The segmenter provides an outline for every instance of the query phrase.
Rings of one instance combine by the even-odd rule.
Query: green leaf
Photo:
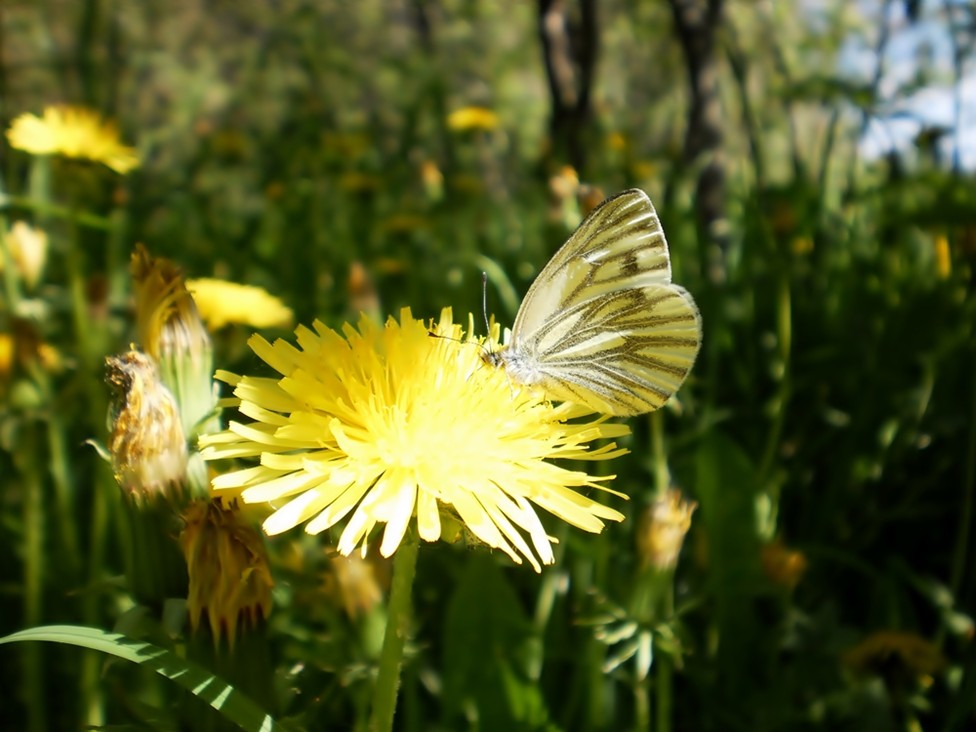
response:
[[[145,666],[181,686],[209,704],[226,718],[246,730],[257,732],[268,732],[275,730],[286,732],[292,728],[273,719],[248,697],[202,667],[158,646],[94,628],[61,625],[35,627],[0,638],[0,644],[24,641],[46,641],[72,645],[97,651]]]
[[[476,556],[472,560],[450,602],[445,625],[444,696],[448,728],[464,714],[464,710],[473,706],[477,709],[477,729],[536,730],[553,728],[539,687],[529,672],[536,642],[531,626],[512,587],[490,556]]]

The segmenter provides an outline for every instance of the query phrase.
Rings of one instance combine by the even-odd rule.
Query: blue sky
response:
[[[976,69],[971,62],[965,67],[960,82],[955,83],[952,65],[952,43],[943,0],[923,0],[920,19],[911,24],[905,14],[903,2],[894,2],[887,20],[890,30],[880,88],[883,108],[871,121],[861,144],[863,153],[870,158],[882,155],[893,148],[908,152],[913,149],[912,140],[923,126],[940,126],[951,129],[955,126],[956,94],[960,103],[959,129],[955,135],[946,135],[942,140],[940,152],[947,165],[951,163],[954,145],[958,145],[961,166],[968,170],[976,170]],[[877,61],[875,51],[885,0],[857,0],[862,13],[869,24],[870,32],[865,36],[849,38],[840,54],[839,65],[842,75],[866,81],[873,77]],[[921,87],[909,88],[920,67],[919,57],[929,59],[930,79]],[[972,0],[950,0],[949,5],[958,6],[969,4]],[[958,8],[954,11],[959,21],[963,16]]]

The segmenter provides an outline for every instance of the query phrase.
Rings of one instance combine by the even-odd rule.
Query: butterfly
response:
[[[694,364],[702,339],[701,315],[690,293],[672,282],[669,252],[665,236],[652,202],[643,191],[633,188],[606,199],[592,211],[547,264],[530,287],[518,311],[506,345],[485,355],[490,364],[503,367],[515,383],[541,387],[549,398],[578,403],[599,412],[617,415],[635,415],[658,409],[678,390]]]

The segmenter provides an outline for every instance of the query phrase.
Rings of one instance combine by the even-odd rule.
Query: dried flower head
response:
[[[307,533],[317,534],[348,517],[337,548],[344,555],[366,545],[376,525],[385,524],[379,553],[390,557],[414,520],[422,539],[435,542],[441,535],[441,511],[454,512],[477,539],[506,553],[517,563],[525,558],[537,569],[554,560],[550,539],[535,510],[539,506],[581,529],[599,533],[606,520],[622,520],[622,514],[578,492],[581,487],[608,489],[600,484],[607,479],[552,464],[549,459],[605,460],[623,452],[611,444],[594,449],[591,441],[626,434],[626,426],[605,423],[605,417],[576,424],[567,420],[589,413],[571,404],[553,406],[535,391],[517,388],[504,371],[485,367],[479,342],[462,341],[463,332],[446,309],[432,331],[406,310],[381,327],[364,317],[356,329],[346,325],[341,335],[319,323],[297,329],[298,348],[280,339],[273,344],[256,335],[250,339],[252,350],[282,375],[278,378],[242,377],[220,371],[217,377],[233,385],[239,411],[253,420],[249,425],[233,421],[225,432],[200,438],[205,459],[258,458],[260,464],[219,476],[213,482],[214,491],[239,493],[244,502],[269,502],[275,510],[263,525],[268,534],[277,534],[304,522]]]
[[[106,358],[108,384],[113,388],[112,423],[109,448],[116,478],[126,495],[137,502],[162,497],[176,498],[181,496],[186,476],[188,453],[178,407],[171,393],[161,382],[155,362],[144,353],[130,351],[124,355]]]

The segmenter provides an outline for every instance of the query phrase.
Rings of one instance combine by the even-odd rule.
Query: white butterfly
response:
[[[513,380],[526,385],[539,385],[551,398],[579,403],[597,411],[617,415],[634,415],[658,409],[678,390],[692,367],[700,347],[702,334],[700,313],[690,293],[671,282],[670,258],[665,236],[652,203],[643,191],[631,189],[607,199],[592,211],[539,274],[522,301],[506,347],[487,355],[487,361],[504,367]]]

